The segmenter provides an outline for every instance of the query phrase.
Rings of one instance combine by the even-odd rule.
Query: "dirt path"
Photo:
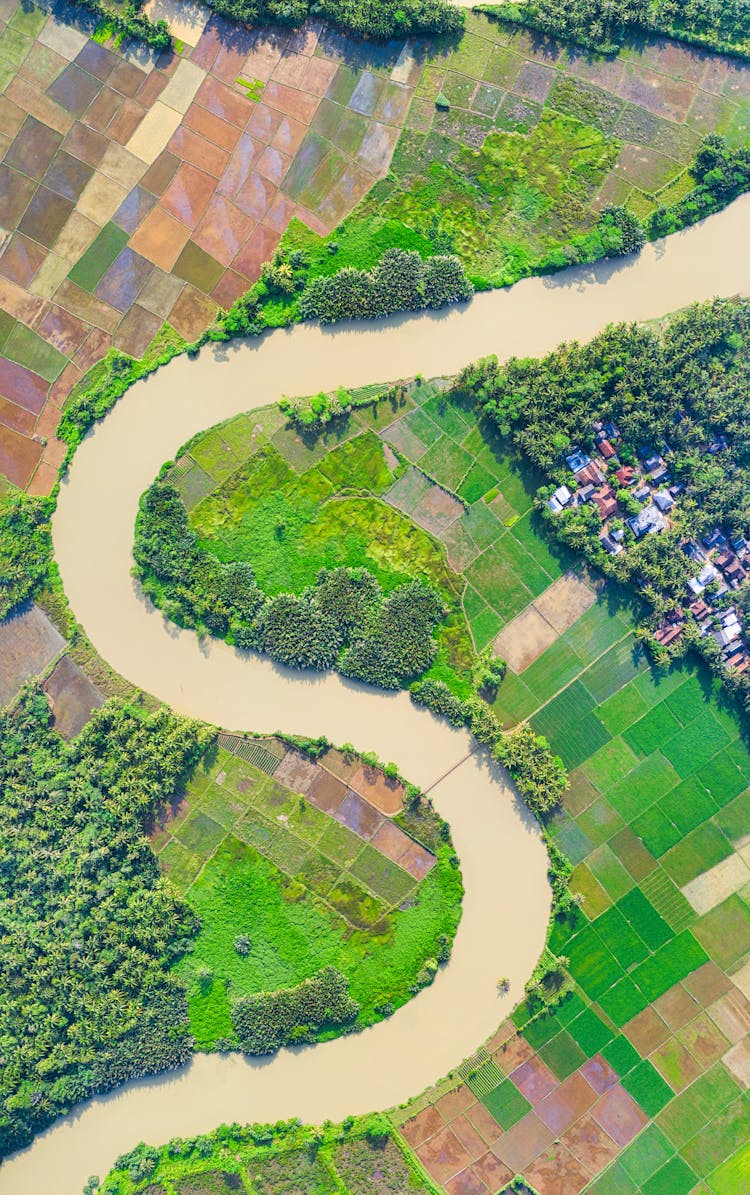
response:
[[[464,912],[452,960],[433,985],[389,1020],[363,1034],[251,1064],[236,1057],[199,1056],[179,1074],[127,1086],[108,1098],[91,1101],[4,1165],[0,1173],[2,1195],[38,1195],[54,1173],[58,1195],[77,1195],[89,1173],[105,1174],[115,1156],[143,1138],[155,1142],[208,1130],[222,1121],[266,1120],[294,1116],[317,1121],[405,1101],[453,1066],[486,1038],[517,999],[543,945],[549,906],[545,853],[538,833],[499,771],[468,751],[468,738],[412,706],[407,697],[363,689],[334,676],[298,675],[259,658],[244,658],[221,642],[199,643],[195,636],[171,627],[140,598],[129,576],[133,527],[138,499],[161,465],[190,436],[216,421],[289,395],[413,374],[450,373],[481,354],[537,354],[572,336],[586,340],[612,320],[650,319],[699,299],[747,291],[750,281],[749,196],[704,224],[646,249],[639,258],[522,282],[510,290],[483,294],[465,308],[326,331],[308,325],[174,362],[134,388],[81,446],[61,492],[53,530],[56,555],[71,606],[101,654],[130,680],[180,710],[233,729],[322,733],[395,760],[407,776],[431,790],[436,807],[452,824],[466,886]],[[510,995],[499,998],[495,981],[500,974],[511,977]]]

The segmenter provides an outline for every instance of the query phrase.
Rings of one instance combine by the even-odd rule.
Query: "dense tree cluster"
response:
[[[476,697],[463,701],[454,695],[443,682],[429,679],[411,685],[410,694],[415,704],[424,705],[456,726],[466,726],[479,742],[489,747],[493,756],[509,770],[525,803],[539,817],[558,807],[568,783],[564,766],[559,757],[553,755],[545,738],[534,733],[528,725],[523,725],[510,734],[504,734],[492,709],[484,702]]]
[[[144,494],[137,522],[134,555],[144,589],[173,621],[231,639],[239,648],[259,650],[292,667],[321,669],[336,668],[343,674],[385,688],[399,688],[428,670],[437,650],[433,635],[445,612],[440,596],[421,580],[403,584],[385,596],[377,580],[366,569],[322,569],[314,584],[298,595],[283,593],[269,598],[257,584],[252,567],[246,562],[222,563],[198,543],[176,487],[158,481]]]
[[[623,437],[617,448],[626,463],[644,448],[653,447],[663,455],[674,480],[684,485],[670,530],[629,543],[628,551],[609,557],[600,544],[601,520],[591,504],[572,508],[563,518],[551,518],[552,525],[568,544],[610,574],[639,588],[657,613],[664,613],[684,599],[686,579],[696,571],[680,548],[686,537],[703,537],[719,526],[733,536],[750,534],[750,422],[747,417],[747,397],[750,390],[750,303],[744,300],[717,300],[691,307],[669,320],[662,329],[635,325],[613,325],[588,344],[566,343],[543,359],[512,359],[502,366],[489,358],[466,370],[457,381],[458,388],[473,393],[485,412],[555,484],[571,479],[563,458],[573,445],[593,451],[593,421],[614,418]],[[626,511],[630,496],[624,491],[619,496]],[[735,682],[747,693],[749,684],[741,677]]]
[[[525,0],[502,8],[502,19],[524,24],[560,38],[573,41],[601,53],[615,53],[629,37],[638,32],[663,34],[720,51],[750,54],[750,9],[745,0]]]
[[[459,32],[463,27],[463,14],[446,0],[211,0],[212,10],[229,19],[247,25],[269,23],[297,26],[310,14],[322,17],[331,23],[362,37],[382,39],[419,34],[442,34]]]
[[[722,209],[732,200],[750,188],[750,150],[744,147],[730,148],[725,139],[716,133],[705,138],[696,153],[691,172],[696,181],[696,186],[680,201],[668,208],[659,207],[649,218],[647,230],[651,237],[664,236],[696,222]]]
[[[163,20],[152,21],[141,9],[143,0],[127,0],[122,4],[108,4],[100,0],[71,0],[70,7],[84,9],[91,13],[107,26],[113,35],[138,40],[158,51],[168,50],[172,45],[172,40],[167,22]]]
[[[355,1022],[360,1007],[348,992],[348,979],[334,967],[330,966],[296,986],[269,993],[256,993],[237,999],[232,1008],[233,1025],[241,1049],[247,1054],[262,1054],[274,1052],[283,1046],[316,1041],[320,1030],[328,1026],[341,1027]]]
[[[40,692],[24,696],[13,714],[0,717],[0,955],[0,1157],[28,1142],[35,1132],[79,1101],[126,1080],[177,1065],[187,1057],[191,1048],[184,991],[167,971],[196,928],[193,915],[160,877],[158,865],[142,832],[142,824],[162,802],[169,801],[208,742],[208,732],[164,709],[151,715],[117,702],[103,707],[70,746],[51,728],[47,701]]]
[[[19,492],[0,496],[0,619],[4,618],[20,604],[29,598],[46,578],[51,557],[51,542],[49,526],[52,505],[49,499],[34,498]]]
[[[308,283],[299,299],[299,312],[303,319],[316,319],[325,324],[353,318],[378,318],[395,312],[440,307],[450,303],[468,300],[473,292],[473,286],[467,278],[461,261],[453,255],[438,255],[424,260],[418,252],[392,248],[385,252],[377,266],[371,272],[347,267],[330,276],[321,276]]]

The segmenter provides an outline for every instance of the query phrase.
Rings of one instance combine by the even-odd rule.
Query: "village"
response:
[[[595,456],[575,447],[564,459],[573,477],[574,485],[561,484],[548,499],[548,507],[555,515],[588,503],[596,507],[602,524],[599,540],[604,551],[614,558],[627,550],[629,544],[672,527],[674,513],[685,486],[673,480],[665,458],[671,449],[664,443],[662,453],[651,447],[639,448],[634,463],[624,463],[616,445],[621,441],[619,429],[612,420],[593,423]],[[742,535],[731,537],[718,527],[702,538],[686,539],[679,545],[696,570],[686,583],[685,602],[668,612],[654,632],[655,643],[666,649],[680,639],[690,618],[696,623],[701,638],[712,634],[721,652],[722,668],[744,674],[750,667],[750,657],[741,608],[731,601],[731,595],[742,587],[750,574],[750,542]],[[727,447],[726,437],[718,437],[705,450],[714,455]],[[623,457],[633,455],[621,451]]]

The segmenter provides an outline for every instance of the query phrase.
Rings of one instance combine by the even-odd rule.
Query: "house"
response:
[[[687,541],[681,545],[684,553],[692,560],[698,562],[705,560],[705,554],[701,548],[693,541]]]
[[[600,441],[597,446],[599,452],[605,461],[609,461],[617,457],[617,453],[611,442],[605,438]]]
[[[662,514],[654,504],[650,503],[635,516],[629,518],[627,522],[636,539],[640,539],[644,535],[663,531],[666,526],[666,522]]]
[[[620,439],[620,433],[619,428],[615,422],[611,420],[602,422],[602,429],[608,439],[612,442],[616,441]]]
[[[583,504],[591,500],[595,492],[595,488],[591,483],[585,485],[578,489],[577,496],[579,504]]]
[[[688,607],[690,611],[697,620],[701,620],[711,615],[710,607],[707,604],[703,599],[699,599],[692,602]]]
[[[599,512],[601,518],[603,522],[612,517],[618,512],[618,506],[614,491],[608,485],[593,494],[593,500]]]
[[[703,592],[707,586],[717,579],[719,574],[713,565],[708,561],[698,574],[694,577],[688,580],[687,584],[692,593],[699,597]]]
[[[725,546],[727,542],[726,538],[718,528],[715,528],[708,536],[704,537],[702,542],[707,549],[721,548]]]
[[[669,491],[671,495],[675,498],[679,497],[685,491],[685,487],[683,483],[679,482],[674,484],[669,487]]]
[[[740,556],[744,555],[747,551],[749,546],[747,541],[743,536],[739,536],[731,540],[731,545],[735,552]]]
[[[548,506],[554,513],[558,513],[568,505],[572,497],[572,493],[567,486],[561,484],[548,501]]]
[[[620,527],[614,530],[610,530],[611,537],[615,542],[620,543],[624,540],[625,534],[624,529]]]
[[[714,637],[721,648],[725,649],[736,643],[738,647],[740,646],[739,637],[735,629],[722,629],[714,631]]]
[[[590,462],[575,473],[576,480],[579,484],[592,484],[596,487],[604,483],[604,475],[595,463]]]
[[[663,490],[660,490],[655,493],[653,497],[654,502],[662,513],[668,512],[675,505],[674,500],[668,492]]]
[[[664,466],[664,462],[660,455],[650,450],[643,460],[643,468],[646,472],[650,473]]]
[[[747,577],[747,572],[743,567],[739,560],[735,557],[732,563],[724,569],[724,574],[728,581],[735,587],[741,585]]]
[[[661,485],[665,484],[671,479],[669,471],[666,465],[662,464],[650,471],[650,478],[653,485]]]
[[[591,458],[579,449],[574,449],[572,453],[566,457],[566,462],[571,471],[575,474],[587,466],[591,463]]]
[[[608,553],[614,556],[620,553],[624,550],[622,543],[617,541],[612,535],[604,534],[599,537],[602,545]]]
[[[634,498],[639,501],[647,501],[650,497],[650,491],[648,487],[644,485],[632,491]]]
[[[634,483],[636,479],[635,471],[631,465],[622,465],[613,475],[621,487],[628,487]]]
[[[723,571],[736,559],[732,551],[727,548],[724,548],[715,559],[716,566]]]
[[[734,669],[738,672],[743,673],[750,667],[750,656],[743,644],[726,657],[725,662],[726,667]]]
[[[660,628],[655,632],[654,637],[661,646],[667,646],[680,637],[684,628],[682,622],[665,627]]]

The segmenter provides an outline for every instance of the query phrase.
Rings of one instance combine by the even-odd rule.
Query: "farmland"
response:
[[[200,339],[222,310],[250,289],[258,310],[246,331],[296,320],[300,287],[349,265],[369,270],[392,247],[432,254],[457,253],[478,287],[495,286],[606,252],[596,227],[606,204],[624,205],[640,221],[682,202],[696,183],[690,167],[702,136],[717,131],[731,150],[747,146],[750,66],[674,42],[641,40],[605,59],[470,12],[459,45],[438,38],[365,45],[312,19],[299,31],[237,30],[216,14],[181,23],[179,52],[146,55],[111,39],[81,12],[74,18],[10,0],[0,8],[0,102],[7,237],[0,251],[0,348],[6,360],[0,415],[0,473],[36,495],[50,493],[67,449],[57,432],[61,411],[74,388],[108,357],[122,374],[129,358],[158,357]],[[275,253],[289,271],[260,273]]]
[[[199,1048],[236,1045],[230,1004],[239,996],[291,987],[333,965],[349,980],[349,992],[360,1008],[357,1024],[362,1027],[390,1013],[433,977],[438,960],[446,961],[459,918],[462,886],[447,834],[438,816],[419,805],[403,810],[404,786],[361,764],[358,758],[330,751],[319,765],[286,748],[279,740],[239,742],[225,737],[223,746],[194,776],[179,804],[151,835],[162,869],[200,920],[200,932],[175,971],[187,989],[191,1029]],[[322,1036],[336,1036],[328,1026]]]
[[[508,731],[526,720],[560,754],[570,774],[570,788],[547,830],[572,865],[571,901],[550,926],[548,965],[560,958],[573,986],[557,1008],[546,1014],[533,994],[459,1072],[394,1117],[429,1173],[450,1192],[470,1190],[476,1182],[498,1186],[519,1172],[543,1192],[688,1192],[699,1189],[738,1195],[744,1182],[750,1015],[750,885],[745,836],[750,807],[750,756],[740,715],[728,696],[692,658],[656,669],[635,631],[644,613],[639,598],[576,568],[573,553],[554,544],[533,510],[541,478],[488,423],[471,421],[464,398],[446,391],[444,382],[408,383],[406,405],[397,411],[376,403],[370,421],[403,462],[400,474],[379,496],[431,533],[463,584],[462,605],[477,649],[488,641],[510,662],[492,708]],[[372,433],[350,416],[342,440],[327,429],[327,443],[310,441],[320,469],[346,445]],[[233,524],[219,521],[222,546],[231,540]],[[435,502],[436,480],[456,506]],[[200,440],[180,464],[190,473]],[[209,494],[204,507],[215,515],[219,505]]]

